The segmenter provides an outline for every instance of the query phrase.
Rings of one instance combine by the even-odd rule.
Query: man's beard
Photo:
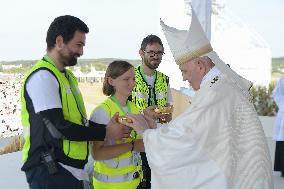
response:
[[[149,59],[148,59],[144,57],[143,60],[143,61],[148,68],[152,70],[154,70],[158,68],[159,64],[151,64]]]
[[[76,56],[72,56],[69,58],[68,65],[69,66],[75,66],[77,63],[77,58],[74,57]]]
[[[66,55],[62,53],[61,54],[61,58],[64,65],[65,66],[74,66],[77,64],[77,60],[76,56],[75,58],[76,54],[72,53],[69,52],[68,55]]]

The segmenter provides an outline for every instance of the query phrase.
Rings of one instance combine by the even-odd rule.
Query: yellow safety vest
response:
[[[112,159],[106,160],[94,161],[94,168],[93,185],[95,189],[136,189],[140,182],[142,178],[141,161],[140,154],[137,152],[133,152],[129,151],[116,157]],[[123,111],[120,106],[119,107],[115,101],[110,97],[97,107],[94,111],[99,107],[101,107],[108,113],[109,119],[117,112],[119,112],[119,115],[126,115]],[[116,144],[127,143],[131,142],[137,138],[135,130],[133,130],[131,134],[131,138],[123,140],[119,140],[115,141]],[[128,109],[131,113],[135,114],[139,114],[139,110],[132,101],[127,102]]]
[[[160,107],[162,107],[166,106],[167,102],[167,96],[169,79],[168,76],[167,76],[162,73],[158,71],[155,71],[154,87],[151,91],[151,87],[147,84],[143,70],[142,65],[141,65],[135,68],[135,78],[136,84],[132,92],[132,100],[141,111],[151,105],[156,105]]]
[[[83,126],[83,120],[87,118],[85,108],[83,101],[82,96],[79,90],[77,81],[75,77],[70,70],[65,70],[65,75],[58,70],[48,56],[45,56],[45,58],[37,62],[32,68],[27,75],[23,83],[21,94],[22,109],[21,110],[22,124],[24,132],[24,136],[25,142],[23,148],[23,161],[26,162],[29,158],[29,153],[31,145],[30,134],[31,125],[30,124],[30,112],[28,112],[27,107],[25,93],[25,87],[27,79],[36,71],[44,69],[49,71],[55,76],[59,83],[59,88],[61,96],[62,108],[65,120],[75,123],[79,125]],[[83,167],[87,160],[89,153],[88,142],[84,141],[85,142],[78,141],[62,140],[62,149],[68,160],[68,158],[77,162],[83,161],[79,164]],[[36,128],[36,125],[32,126]]]

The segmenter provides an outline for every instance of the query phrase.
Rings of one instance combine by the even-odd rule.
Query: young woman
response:
[[[144,151],[144,147],[142,139],[138,139],[137,133],[133,130],[130,137],[120,140],[113,141],[109,140],[96,142],[93,143],[92,151],[92,155],[94,159],[94,168],[93,185],[95,189],[136,189],[140,182],[142,177],[141,160],[139,152]],[[129,97],[135,84],[135,78],[134,67],[129,63],[125,61],[113,61],[108,67],[105,76],[103,87],[103,93],[109,97],[95,109],[91,115],[90,120],[103,124],[108,123],[111,117],[118,112],[120,117],[128,113],[139,114],[139,111],[135,104],[128,100]]]

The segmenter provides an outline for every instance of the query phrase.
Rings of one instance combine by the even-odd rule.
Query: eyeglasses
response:
[[[149,56],[154,57],[156,55],[161,57],[162,56],[165,54],[163,51],[145,51],[143,52],[149,54]]]

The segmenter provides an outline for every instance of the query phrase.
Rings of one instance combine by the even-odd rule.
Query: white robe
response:
[[[281,77],[273,91],[273,97],[279,109],[276,117],[275,124],[274,128],[273,139],[277,141],[284,141],[284,77]]]
[[[148,161],[152,172],[152,189],[257,189],[272,189],[273,187],[271,162],[265,136],[260,122],[252,104],[246,96],[231,83],[229,79],[224,75],[220,75],[217,81],[210,80],[206,84],[202,85],[200,89],[193,98],[191,104],[184,113],[171,122],[156,129],[149,129],[143,132],[143,138]]]

